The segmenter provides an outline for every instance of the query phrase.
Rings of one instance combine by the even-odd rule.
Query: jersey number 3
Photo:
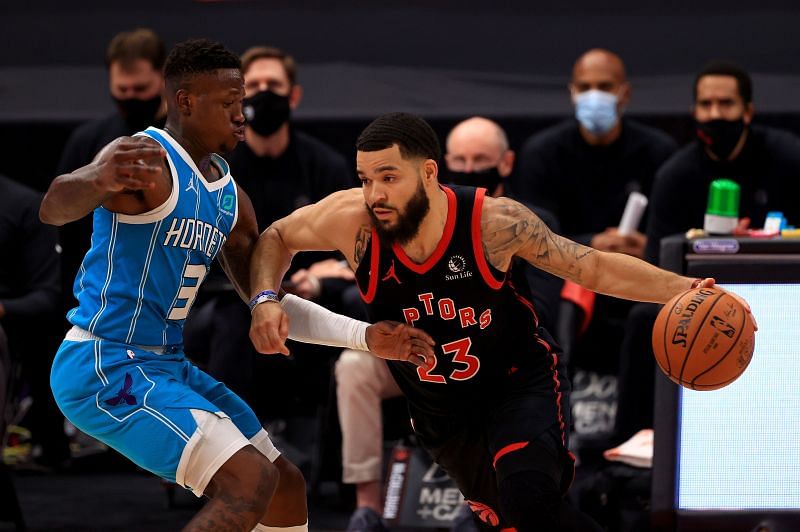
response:
[[[185,320],[188,314],[196,297],[199,288],[207,272],[206,265],[199,265],[189,264],[184,268],[182,285],[178,291],[175,301],[167,317],[168,320]],[[193,281],[193,284],[187,284],[187,281]],[[181,306],[176,306],[182,304]]]
[[[468,337],[441,345],[444,354],[453,354],[453,362],[466,365],[464,369],[456,369],[451,372],[448,378],[452,380],[463,381],[470,379],[476,375],[480,367],[480,359],[473,355],[469,354],[472,344],[471,339]],[[417,367],[417,371],[420,381],[427,382],[445,384],[447,379],[442,375],[432,375],[430,372],[436,367],[437,363],[435,357],[432,367],[428,368]]]

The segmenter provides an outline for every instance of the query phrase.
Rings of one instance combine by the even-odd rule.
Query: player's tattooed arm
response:
[[[513,257],[518,256],[535,266],[546,271],[588,287],[594,283],[594,271],[597,263],[594,250],[553,233],[541,219],[522,204],[507,198],[486,198],[481,219],[481,231],[485,256],[492,265],[502,271],[507,270]]]
[[[594,250],[553,233],[537,216],[524,206],[507,198],[486,198],[482,213],[481,226],[485,257],[492,265],[501,270],[506,271],[513,256],[518,256],[535,266],[563,278],[568,279],[592,291],[629,300],[664,303],[677,293],[689,288],[693,280],[658,268],[634,257],[620,253],[611,253]]]
[[[353,264],[356,268],[360,263],[366,253],[366,251],[371,240],[372,230],[369,225],[363,224],[358,229],[355,239],[355,243],[353,257]]]

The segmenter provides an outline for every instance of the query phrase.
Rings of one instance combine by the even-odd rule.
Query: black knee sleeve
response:
[[[555,481],[551,476],[541,472],[529,470],[515,473],[502,480],[499,486],[500,509],[504,519],[519,532],[537,531],[546,532],[558,530],[558,510],[561,503],[561,493]]]

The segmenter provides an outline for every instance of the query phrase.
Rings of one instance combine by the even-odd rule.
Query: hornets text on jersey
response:
[[[100,206],[94,210],[92,242],[75,280],[74,292],[79,305],[66,315],[71,323],[101,338],[131,344],[149,346],[178,346],[182,344],[182,327],[201,283],[237,221],[238,205],[237,189],[226,162],[218,155],[212,154],[212,162],[223,177],[216,181],[208,182],[185,150],[165,131],[153,127],[136,135],[145,135],[155,140],[164,148],[172,177],[172,190],[168,200],[156,209],[139,215],[128,215],[111,212]]]

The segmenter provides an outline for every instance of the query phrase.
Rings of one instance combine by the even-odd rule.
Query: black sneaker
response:
[[[349,521],[346,531],[349,532],[389,532],[383,521],[380,515],[371,508],[367,507],[359,507],[352,515]]]

